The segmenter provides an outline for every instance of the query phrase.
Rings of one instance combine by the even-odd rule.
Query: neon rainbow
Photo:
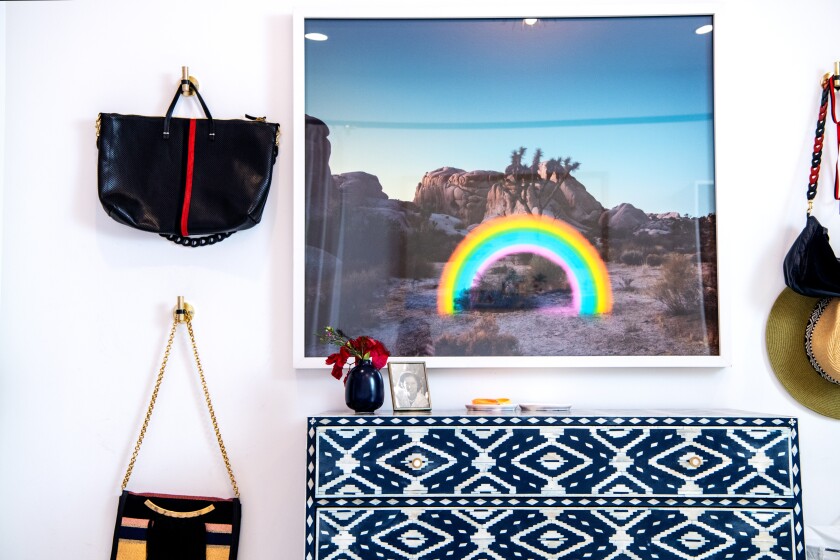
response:
[[[443,270],[438,289],[437,307],[439,315],[450,315],[456,313],[455,302],[459,294],[477,285],[478,281],[493,263],[509,255],[520,253],[532,253],[545,257],[565,270],[572,289],[572,303],[570,311],[582,315],[609,313],[612,309],[612,294],[610,281],[606,266],[595,248],[575,229],[565,222],[545,216],[523,215],[514,215],[493,219],[478,226],[463,239],[453,252]]]

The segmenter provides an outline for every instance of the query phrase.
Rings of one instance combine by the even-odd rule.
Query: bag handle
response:
[[[170,123],[174,109],[182,93],[182,86],[188,85],[191,91],[195,93],[208,120],[210,131],[208,135],[211,141],[215,141],[215,128],[213,118],[207,106],[198,90],[192,82],[188,80],[182,80],[175,95],[167,111],[164,122],[163,140],[168,140],[170,135]]]
[[[212,234],[201,237],[186,237],[175,234],[169,234],[159,233],[160,236],[177,244],[186,247],[192,247],[192,248],[210,245],[223,241],[232,235],[235,231]]]
[[[163,378],[178,324],[182,322],[186,323],[191,342],[193,353],[198,370],[203,391],[210,417],[226,469],[236,498],[240,497],[239,491],[214,412],[202,366],[199,357],[191,321],[193,313],[192,307],[183,302],[183,298],[179,296],[177,308],[173,314],[173,322],[169,335],[163,359],[152,394],[141,430],[121,486],[122,491],[125,491],[132,472],[149,423]]]
[[[832,80],[830,75],[826,75],[822,82],[822,88],[820,106],[818,113],[818,119],[815,133],[815,137],[811,163],[811,168],[807,190],[807,198],[808,202],[807,215],[810,216],[813,208],[813,201],[816,196],[819,176],[828,107],[829,93],[831,90],[832,106],[834,101],[834,97],[832,89]],[[835,192],[836,199],[840,193]]]
[[[183,92],[183,86],[188,86],[190,91],[195,93],[200,103],[209,122],[210,131],[208,135],[211,141],[215,141],[215,125],[211,114],[207,106],[194,83],[187,79],[182,79],[165,116],[163,136],[164,140],[168,140],[170,133],[170,123],[174,109]],[[187,247],[196,247],[210,245],[214,244],[223,240],[230,236],[233,232],[225,232],[196,238],[184,237],[173,234],[158,234],[161,236],[177,244]]]

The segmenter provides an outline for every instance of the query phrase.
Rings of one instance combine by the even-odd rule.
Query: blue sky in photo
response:
[[[537,147],[544,151],[544,159],[570,156],[582,165],[574,175],[607,209],[626,201],[647,212],[675,211],[695,216],[714,212],[712,33],[698,36],[694,29],[712,22],[711,16],[669,16],[663,17],[546,19],[531,27],[516,19],[400,19],[396,20],[306,19],[305,31],[327,34],[328,41],[305,41],[305,112],[322,120],[330,127],[332,173],[363,171],[376,175],[390,197],[410,201],[423,174],[446,165],[467,170],[505,170],[513,150],[523,145],[527,163]]]

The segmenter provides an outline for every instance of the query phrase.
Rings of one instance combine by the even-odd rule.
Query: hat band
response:
[[[809,318],[805,333],[805,347],[808,358],[811,365],[820,376],[829,382],[840,385],[840,381],[834,378],[823,370],[814,355],[812,347],[812,338],[813,332],[821,316],[827,307],[832,298],[823,298],[819,300]]]

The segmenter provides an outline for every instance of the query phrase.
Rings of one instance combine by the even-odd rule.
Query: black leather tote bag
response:
[[[203,99],[191,82],[183,81],[197,96],[207,119],[172,118],[172,114],[182,92],[180,85],[164,118],[101,112],[97,120],[98,170],[98,194],[103,207],[110,217],[121,223],[140,230],[156,233],[182,245],[194,247],[216,243],[236,231],[248,229],[260,222],[268,194],[279,143],[279,125],[256,118],[228,120],[213,119]]]

